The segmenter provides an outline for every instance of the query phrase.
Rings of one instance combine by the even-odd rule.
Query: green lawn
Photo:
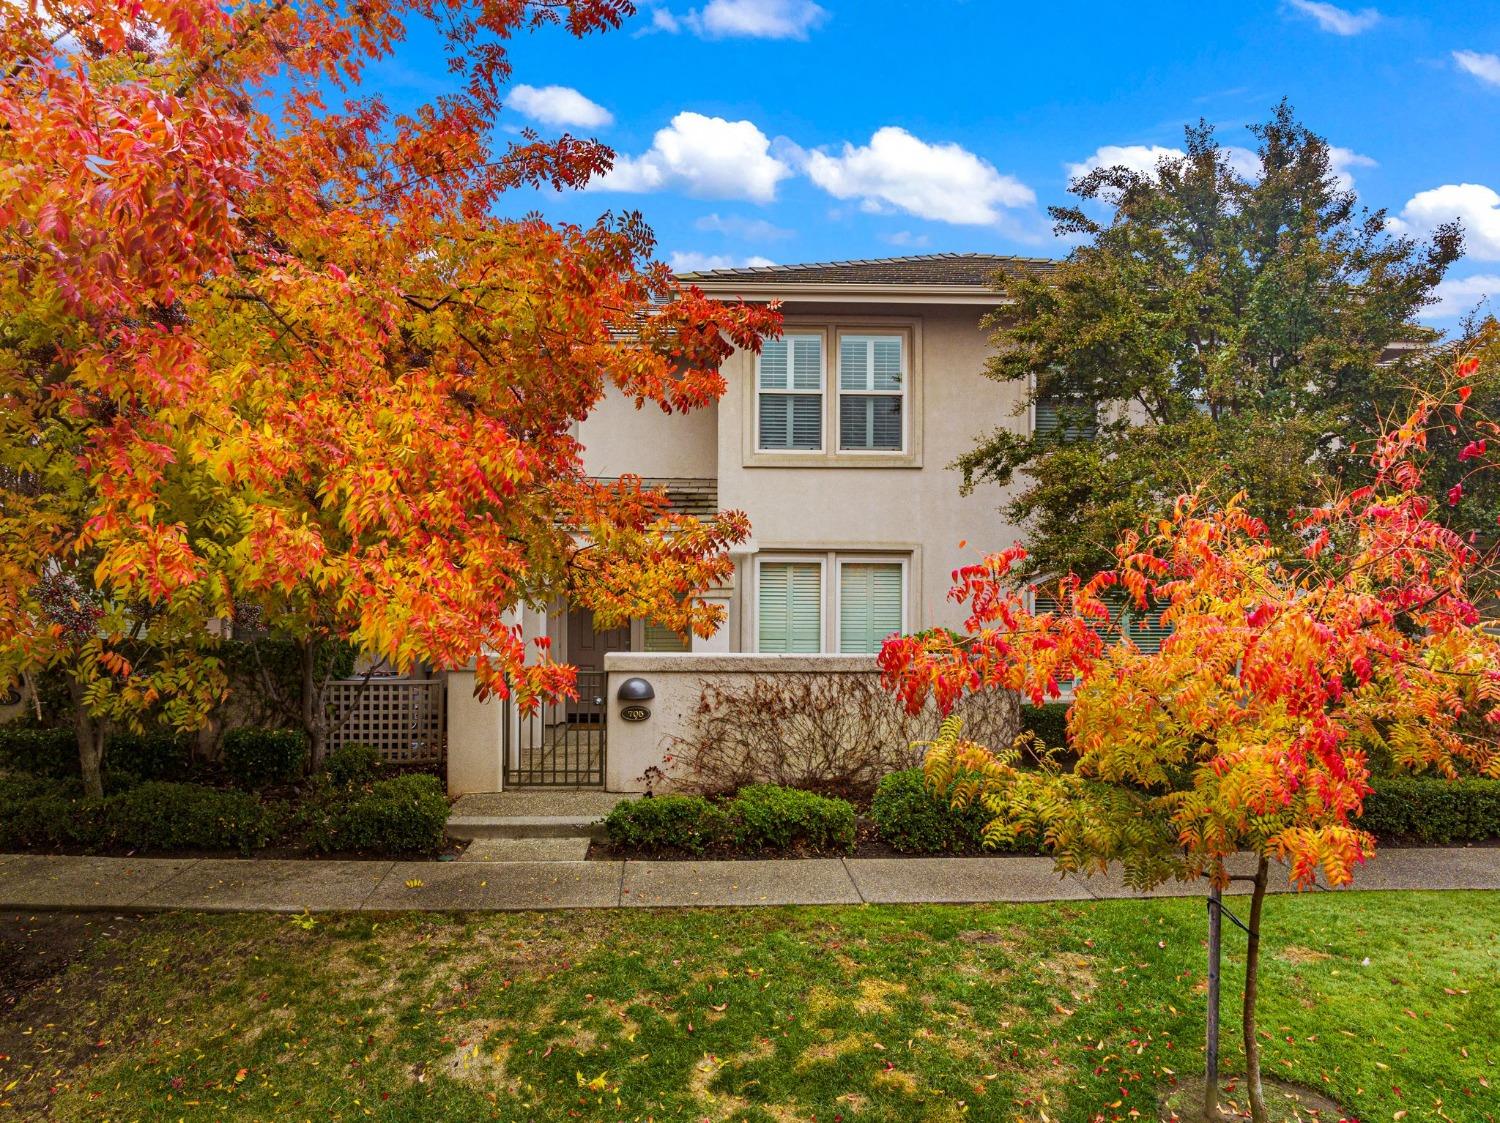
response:
[[[326,918],[313,923],[275,916],[156,916],[123,925],[112,940],[90,933],[77,961],[0,1012],[0,1098],[21,1118],[140,1120],[846,1120],[1084,1120],[1151,1118],[1160,1088],[1201,1066],[1203,904],[1198,899],[986,907],[884,907]],[[1314,895],[1269,902],[1264,1017],[1267,1073],[1320,1087],[1369,1120],[1500,1120],[1500,893]]]

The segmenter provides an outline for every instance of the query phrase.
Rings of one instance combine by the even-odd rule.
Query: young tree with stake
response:
[[[1400,768],[1454,775],[1463,770],[1500,776],[1500,756],[1491,732],[1500,715],[1500,639],[1470,595],[1479,555],[1469,541],[1435,521],[1420,467],[1430,431],[1478,427],[1464,454],[1479,471],[1495,426],[1463,417],[1476,362],[1468,359],[1442,393],[1422,397],[1408,417],[1379,440],[1370,463],[1374,483],[1341,495],[1297,520],[1306,544],[1294,557],[1238,497],[1216,507],[1199,494],[1181,497],[1170,515],[1119,541],[1113,566],[1085,579],[1069,576],[1051,586],[1056,611],[1036,611],[1026,583],[1014,577],[1027,552],[1015,546],[958,571],[951,596],[970,607],[964,636],[892,637],[879,655],[887,683],[914,713],[931,699],[946,713],[966,691],[1013,690],[1039,703],[1073,683],[1067,746],[1078,762],[1070,771],[1028,742],[992,749],[969,742],[951,719],[927,751],[925,770],[935,791],[952,787],[959,804],[979,803],[993,814],[987,837],[1026,832],[1042,837],[1062,870],[1100,872],[1118,862],[1129,884],[1143,890],[1169,879],[1204,880],[1215,894],[1229,886],[1233,856],[1248,850],[1252,863],[1243,1023],[1249,1094],[1256,1123],[1266,1120],[1255,1023],[1262,908],[1273,861],[1299,886],[1348,884],[1376,843],[1353,823],[1372,788],[1370,757],[1377,750]],[[1111,601],[1120,596],[1170,629],[1158,652],[1141,651],[1127,639],[1113,643]]]

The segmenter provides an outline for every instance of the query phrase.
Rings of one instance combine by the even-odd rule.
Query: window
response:
[[[823,422],[825,367],[822,336],[817,334],[789,334],[780,339],[766,341],[757,360],[757,381],[758,449],[765,451],[821,451],[823,444]]]
[[[817,653],[823,651],[823,565],[820,560],[807,561],[761,561],[758,565],[757,605],[758,625],[757,649],[762,652],[781,653]]]
[[[1093,406],[1049,397],[1039,397],[1034,404],[1034,418],[1033,431],[1036,436],[1054,435],[1060,443],[1072,443],[1090,440],[1096,435],[1096,412]]]
[[[906,379],[904,338],[899,335],[842,335],[838,342],[839,374],[839,450],[901,451],[904,447],[904,404]]]
[[[905,630],[905,566],[899,561],[840,561],[838,565],[839,580],[838,611],[839,630],[838,649],[841,653],[877,653],[887,636]]]
[[[643,650],[648,653],[682,653],[691,651],[691,641],[670,628],[647,619],[642,626],[642,640]]]

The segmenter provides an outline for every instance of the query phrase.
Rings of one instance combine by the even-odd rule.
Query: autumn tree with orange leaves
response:
[[[493,145],[515,35],[558,25],[575,36],[614,29],[633,9],[625,0],[399,0],[217,3],[212,0],[21,0],[0,10],[0,224],[6,261],[0,298],[0,677],[61,667],[79,700],[80,752],[87,788],[97,795],[107,726],[158,717],[184,730],[202,722],[225,688],[208,619],[234,620],[249,608],[302,645],[307,666],[322,642],[350,642],[399,666],[477,664],[482,690],[514,693],[524,705],[571,689],[572,670],[524,647],[510,610],[561,592],[608,624],[641,615],[682,631],[712,629],[717,611],[689,594],[728,574],[725,547],[748,533],[738,513],[703,522],[673,514],[636,480],[594,481],[583,472],[575,428],[610,387],[669,413],[704,406],[722,392],[721,360],[778,328],[775,311],[721,305],[673,281],[638,216],[606,217],[586,228],[499,217],[513,188],[576,188],[611,165],[608,148],[573,136]],[[420,22],[441,31],[456,89],[408,113],[393,113],[361,78]]]
[[[1377,752],[1400,768],[1452,776],[1465,771],[1500,777],[1495,729],[1500,719],[1500,639],[1471,596],[1481,551],[1433,520],[1432,500],[1422,495],[1422,464],[1431,434],[1469,434],[1461,455],[1469,473],[1489,470],[1496,426],[1464,415],[1476,362],[1462,362],[1445,392],[1420,399],[1410,416],[1381,439],[1372,459],[1375,482],[1304,516],[1304,555],[1286,557],[1238,499],[1216,509],[1192,495],[1179,500],[1172,516],[1119,542],[1114,566],[1087,579],[1065,577],[1050,588],[1057,611],[1035,611],[1032,590],[1010,577],[1025,551],[1014,547],[958,571],[951,597],[969,606],[966,634],[891,638],[879,656],[887,683],[914,713],[933,698],[945,713],[967,691],[1013,690],[1041,703],[1074,686],[1067,722],[1072,769],[1034,742],[990,749],[967,741],[951,718],[926,754],[925,769],[934,790],[953,789],[958,804],[980,804],[992,814],[988,838],[1024,832],[1043,838],[1061,869],[1095,874],[1118,862],[1134,888],[1202,878],[1216,891],[1229,887],[1236,853],[1250,851],[1250,888],[1243,1040],[1254,1119],[1266,1120],[1255,1019],[1260,922],[1271,862],[1283,863],[1296,886],[1348,884],[1376,841],[1354,823],[1372,786],[1370,759]],[[1156,653],[1111,636],[1111,601],[1121,597],[1171,630]],[[1210,1095],[1204,1118],[1219,1118]],[[1448,498],[1462,502],[1462,480]]]

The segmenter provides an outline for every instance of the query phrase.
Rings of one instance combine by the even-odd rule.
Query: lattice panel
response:
[[[404,680],[354,679],[337,681],[329,685],[328,702],[335,731],[330,739],[331,746],[361,742],[376,748],[387,763],[424,763],[442,760],[446,754],[445,687],[440,680]]]

